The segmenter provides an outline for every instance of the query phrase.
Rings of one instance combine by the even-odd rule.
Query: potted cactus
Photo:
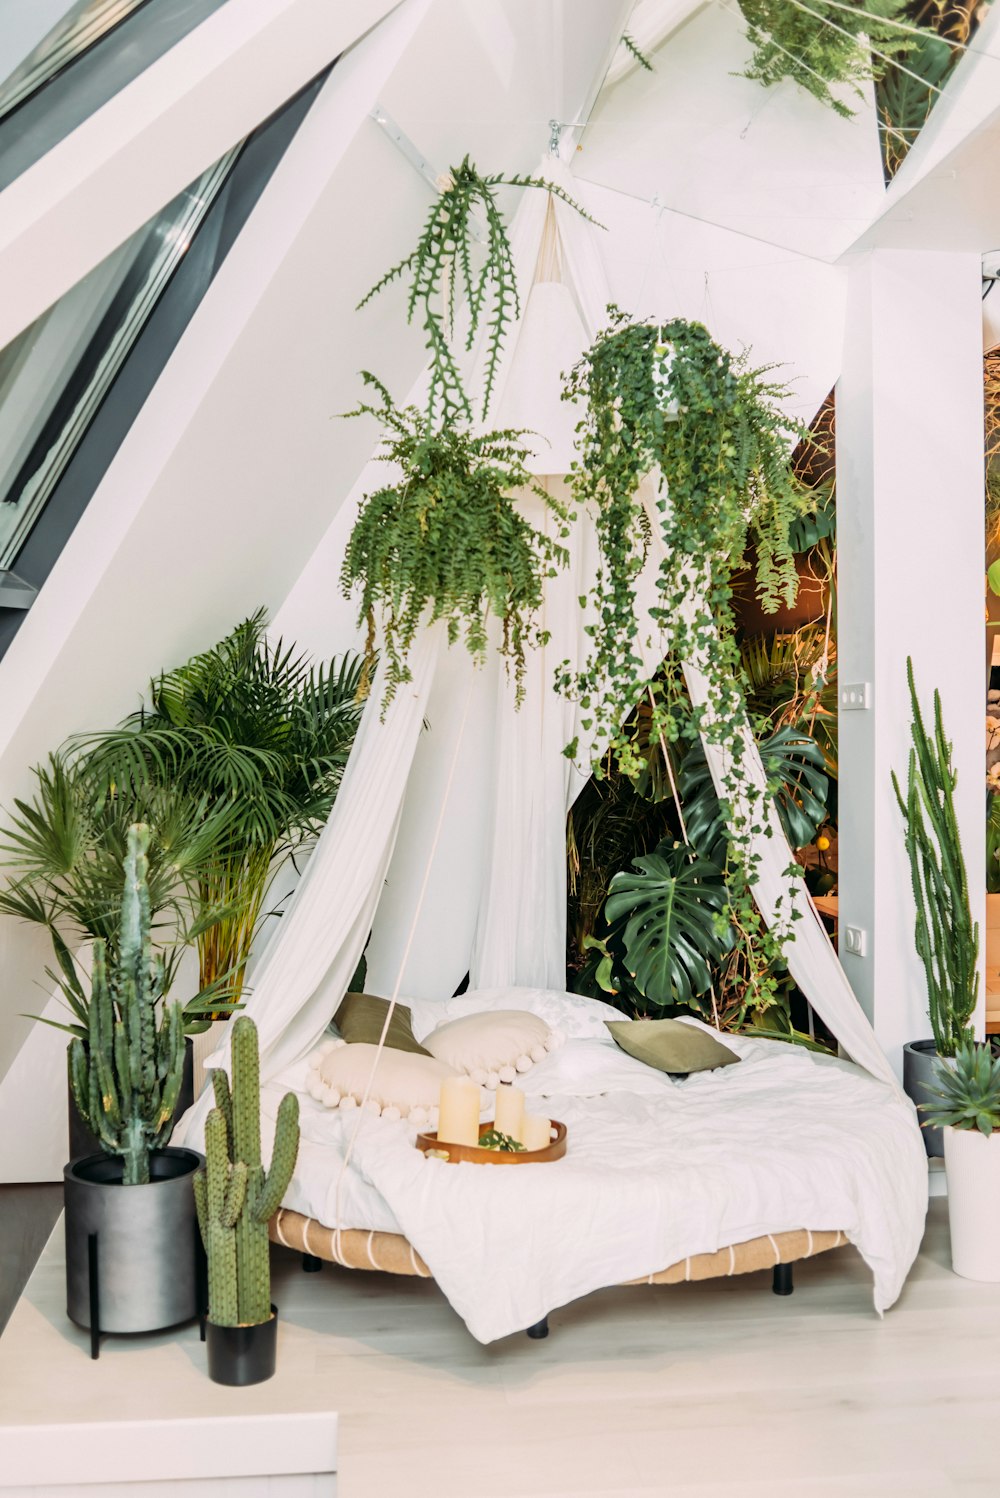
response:
[[[231,1041],[232,1086],[223,1070],[212,1069],[212,1081],[216,1104],[207,1117],[205,1128],[206,1163],[193,1178],[199,1224],[208,1262],[208,1313],[206,1331],[209,1376],[216,1382],[235,1386],[262,1382],[274,1374],[276,1357],[277,1311],[270,1299],[269,1221],[280,1206],[295,1167],[299,1144],[298,1099],[294,1093],[285,1094],[279,1105],[270,1166],[266,1173],[261,1157],[259,1062],[257,1030],[248,1016],[240,1016],[233,1025]]]
[[[941,1059],[947,1066],[965,1037],[976,1005],[978,990],[979,927],[972,919],[966,870],[953,795],[957,777],[951,762],[952,747],[944,732],[940,693],[934,692],[934,733],[927,733],[915,687],[912,659],[907,658],[907,674],[912,708],[911,747],[905,798],[894,772],[892,782],[905,823],[905,841],[910,862],[915,908],[915,943],[925,971],[929,1016],[934,1039],[918,1040],[904,1046],[904,1088],[918,1107],[931,1100]],[[923,1134],[929,1156],[942,1156],[946,1150],[942,1129],[927,1126]]]
[[[1000,1282],[1000,1078],[1000,1058],[994,1057],[988,1043],[977,1044],[968,1036],[961,1041],[950,1065],[939,1063],[934,1085],[928,1086],[928,1100],[920,1106],[927,1115],[926,1127],[941,1128],[944,1138],[952,1262],[955,1274],[978,1281]]]
[[[109,965],[105,942],[95,940],[86,1044],[76,1035],[68,1048],[69,1086],[82,1117],[98,1139],[103,1152],[74,1159],[64,1169],[64,1184],[68,1314],[72,1320],[91,1329],[95,1357],[99,1332],[144,1332],[190,1320],[197,1312],[196,1265],[197,1242],[191,1177],[202,1159],[194,1150],[168,1147],[185,1064],[182,1005],[157,1002],[162,990],[162,957],[152,955],[147,870],[148,827],[138,823],[129,830],[117,958]]]

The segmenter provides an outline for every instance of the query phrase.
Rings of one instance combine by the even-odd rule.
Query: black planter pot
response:
[[[938,1057],[934,1040],[928,1039],[909,1043],[903,1047],[903,1084],[904,1090],[916,1106],[936,1101],[929,1089],[937,1086]],[[944,1158],[944,1132],[942,1128],[922,1127],[921,1131],[928,1156],[934,1158]],[[925,1116],[922,1112],[917,1112],[921,1122]]]
[[[278,1316],[277,1306],[271,1305],[272,1316],[267,1322],[244,1326],[217,1326],[207,1319],[205,1325],[208,1372],[211,1379],[220,1384],[232,1386],[245,1386],[262,1382],[272,1377],[275,1371]]]
[[[71,1161],[103,1152],[100,1142],[80,1115],[71,1091],[68,1088],[68,1122],[69,1156]],[[194,1102],[194,1073],[192,1040],[189,1036],[186,1040],[181,1089],[174,1115],[175,1120],[181,1117]]]
[[[150,1155],[150,1184],[124,1187],[122,1160],[101,1153],[72,1161],[64,1168],[67,1312],[71,1320],[92,1331],[95,1349],[98,1332],[130,1333],[157,1330],[193,1319],[199,1312],[198,1238],[192,1176],[204,1158],[189,1148],[166,1148]]]

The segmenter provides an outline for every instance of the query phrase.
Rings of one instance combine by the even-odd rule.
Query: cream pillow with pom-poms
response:
[[[459,1074],[455,1069],[430,1056],[384,1048],[379,1058],[366,1107],[367,1111],[387,1119],[405,1119],[417,1127],[437,1128],[441,1081]],[[364,1096],[378,1047],[369,1043],[350,1043],[332,1039],[324,1042],[309,1058],[308,1092],[327,1107],[347,1111],[356,1109]]]
[[[469,1076],[482,1086],[494,1091],[502,1083],[511,1083],[560,1045],[564,1037],[535,1015],[525,1010],[495,1010],[467,1016],[441,1025],[422,1041],[423,1046],[436,1060]]]

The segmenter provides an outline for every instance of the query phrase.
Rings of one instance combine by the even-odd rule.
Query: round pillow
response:
[[[405,1119],[417,1127],[436,1128],[441,1082],[460,1073],[430,1056],[384,1048],[379,1058],[366,1107],[374,1115],[389,1119]],[[357,1108],[364,1096],[378,1047],[369,1043],[350,1043],[332,1039],[326,1041],[310,1055],[307,1087],[311,1096],[328,1107],[347,1111]]]
[[[525,1010],[496,1010],[467,1016],[441,1025],[423,1040],[424,1048],[436,1059],[493,1091],[502,1083],[511,1083],[562,1043],[563,1037],[535,1015]]]

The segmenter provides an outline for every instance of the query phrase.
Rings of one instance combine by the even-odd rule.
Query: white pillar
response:
[[[893,1065],[901,1069],[901,1046],[930,1034],[923,970],[913,946],[914,907],[901,818],[890,784],[891,768],[905,780],[911,726],[905,660],[912,655],[919,697],[929,713],[934,689],[939,688],[958,775],[956,799],[974,917],[981,925],[980,1026],[984,1010],[982,964],[985,901],[984,612],[981,266],[976,254],[874,250],[851,262],[843,370],[837,389],[840,741],[840,949],[843,965]],[[870,707],[845,711],[844,688],[869,682]],[[863,931],[864,956],[847,952],[847,926]]]

